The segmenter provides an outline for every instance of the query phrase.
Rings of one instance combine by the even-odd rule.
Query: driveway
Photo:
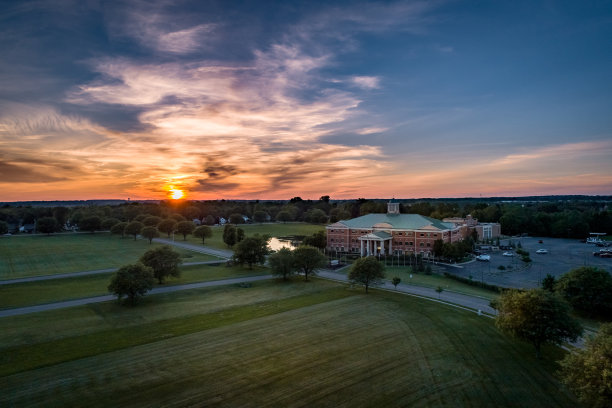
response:
[[[161,243],[174,246],[188,250],[215,256],[225,259],[230,259],[233,255],[233,251],[231,250],[218,249],[202,246],[191,244],[187,242],[179,241],[173,241],[172,239],[162,238],[154,238],[153,241]]]

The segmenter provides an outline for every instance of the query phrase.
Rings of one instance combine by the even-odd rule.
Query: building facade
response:
[[[446,222],[416,214],[399,214],[399,203],[389,202],[387,214],[369,214],[348,220],[339,221],[326,227],[327,237],[327,249],[330,251],[359,254],[360,256],[413,253],[429,256],[437,239],[450,243],[459,241],[464,238],[464,228],[451,222]]]
[[[453,223],[455,226],[462,227],[464,231],[463,232],[464,237],[466,237],[473,233],[472,231],[476,231],[478,240],[481,241],[495,239],[501,235],[501,225],[498,223],[479,223],[477,219],[473,218],[470,214],[463,218],[458,217],[448,218],[444,218],[443,222]]]

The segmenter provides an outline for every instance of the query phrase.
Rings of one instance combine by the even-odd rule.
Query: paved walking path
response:
[[[230,259],[233,255],[233,251],[231,250],[218,249],[205,246],[196,245],[192,244],[182,241],[174,241],[170,239],[164,238],[154,238],[153,241],[160,243],[166,244],[193,251],[197,252],[211,255],[226,259]]]
[[[100,296],[73,300],[53,303],[26,307],[4,310],[0,310],[0,317],[14,316],[45,311],[71,307],[95,303],[105,302],[115,300],[117,296],[109,295]],[[227,279],[179,285],[154,288],[148,293],[153,294],[169,293],[178,291],[194,289],[206,287],[220,286],[246,282],[258,281],[272,279],[273,275],[261,275],[248,277]]]
[[[4,280],[0,280],[0,286],[5,285],[21,283],[50,280],[68,278],[108,273],[116,272],[117,268],[109,268],[105,269],[77,272],[59,274],[28,277]],[[184,263],[180,266],[187,266],[211,264],[218,264],[227,262],[223,259],[219,259],[221,260],[204,261]]]

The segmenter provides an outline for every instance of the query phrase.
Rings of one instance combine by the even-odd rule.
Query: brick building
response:
[[[476,231],[479,241],[494,239],[501,235],[501,225],[498,223],[479,223],[477,219],[473,218],[470,214],[463,218],[458,217],[448,218],[444,218],[442,222],[452,223],[456,226],[463,228],[463,236],[466,237],[474,230]]]
[[[369,214],[348,220],[339,221],[326,227],[327,237],[327,249],[332,251],[354,253],[364,256],[368,255],[389,254],[418,253],[428,256],[433,249],[434,241],[439,240],[451,243],[464,239],[465,227],[416,214],[399,214],[399,203],[389,201],[387,214]]]

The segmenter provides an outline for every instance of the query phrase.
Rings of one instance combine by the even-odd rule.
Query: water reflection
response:
[[[268,244],[271,250],[276,251],[282,248],[288,248],[292,250],[300,245],[301,241],[298,237],[283,237],[279,238],[275,237],[271,237]]]

